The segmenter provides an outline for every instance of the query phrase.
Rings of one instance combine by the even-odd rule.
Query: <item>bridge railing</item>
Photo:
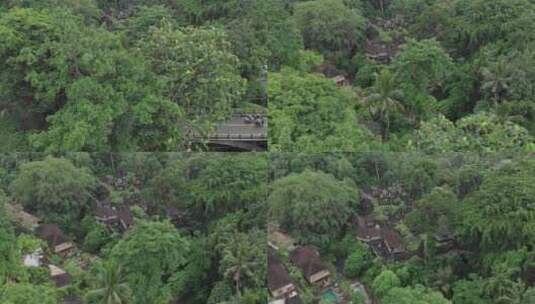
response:
[[[230,126],[233,124],[228,122],[219,124],[216,128],[215,132],[202,134],[198,131],[190,130],[190,134],[192,139],[199,140],[253,140],[258,141],[263,140],[267,140],[267,122],[266,115],[262,113],[242,112],[238,110],[232,114],[234,117],[238,116],[242,117],[249,116],[249,117],[257,115],[262,119],[262,125],[255,124],[255,121],[250,121],[245,123],[252,126],[256,126],[256,130],[251,130],[251,128],[247,128],[240,133],[238,129],[236,133],[228,133],[229,130],[222,130],[226,126]]]
[[[212,134],[205,136],[195,136],[193,137],[198,139],[217,140],[231,140],[239,139],[260,140],[266,140],[267,138],[267,134],[238,134],[222,133],[218,133],[216,134]]]

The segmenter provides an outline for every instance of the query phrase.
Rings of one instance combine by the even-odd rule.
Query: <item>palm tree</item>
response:
[[[508,64],[503,58],[497,62],[493,64],[489,67],[481,68],[481,74],[483,78],[481,89],[488,94],[490,93],[491,97],[495,103],[501,102],[505,97],[509,88],[508,83],[512,82],[511,69]]]
[[[390,120],[391,112],[396,109],[401,110],[404,106],[395,98],[401,95],[401,91],[395,88],[395,78],[389,70],[385,69],[376,77],[375,85],[371,88],[372,92],[366,99],[366,102],[371,115],[374,120],[381,123],[381,135],[383,140],[387,140],[388,138],[390,126]]]
[[[125,281],[121,265],[119,265],[113,260],[110,261],[98,266],[96,276],[95,285],[95,289],[91,290],[86,294],[86,298],[89,303],[100,304],[127,304],[132,302],[132,291]]]
[[[525,284],[520,279],[514,280],[514,277],[520,273],[521,269],[518,267],[510,267],[504,264],[498,265],[492,276],[484,283],[484,292],[496,300],[496,303],[503,304],[517,304],[521,302],[522,296],[526,288]]]
[[[222,250],[222,264],[225,268],[225,276],[230,277],[235,283],[236,293],[239,299],[241,296],[242,283],[246,278],[250,278],[254,279],[255,275],[255,269],[259,269],[261,259],[257,258],[262,255],[259,251],[258,246],[251,240],[247,234],[237,232],[232,234],[225,244],[227,244]]]
[[[382,16],[385,17],[385,5],[384,0],[377,0]]]
[[[434,281],[433,283],[437,289],[441,290],[445,295],[451,295],[451,289],[452,287],[450,283],[453,279],[453,271],[452,267],[448,265],[449,266],[442,267],[437,270],[434,275]]]

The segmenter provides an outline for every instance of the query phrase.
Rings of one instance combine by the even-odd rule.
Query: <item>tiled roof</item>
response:
[[[323,271],[328,269],[323,265],[320,259],[319,255],[315,249],[309,246],[303,246],[297,248],[291,252],[290,257],[290,261],[301,269],[306,277],[309,277],[319,272]]]
[[[268,288],[273,291],[292,283],[287,270],[281,262],[274,249],[268,246]]]
[[[58,225],[54,224],[43,224],[38,227],[36,231],[37,235],[42,239],[46,241],[50,245],[48,246],[54,247],[63,243],[67,241],[67,240],[63,232],[59,227]]]
[[[382,238],[382,236],[381,229],[372,222],[367,219],[363,217],[358,217],[357,224],[357,237],[360,239],[367,240],[378,239]]]

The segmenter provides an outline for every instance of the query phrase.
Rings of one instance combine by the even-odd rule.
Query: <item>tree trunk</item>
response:
[[[236,293],[238,297],[239,300],[241,298],[240,281],[241,273],[239,271],[235,274],[236,288]]]
[[[389,135],[390,121],[388,112],[386,112],[384,116],[384,119],[382,123],[383,127],[382,128],[382,135],[381,133],[382,140],[383,142],[387,140]]]
[[[384,4],[384,0],[379,0],[380,9],[383,16],[384,17],[385,17]]]

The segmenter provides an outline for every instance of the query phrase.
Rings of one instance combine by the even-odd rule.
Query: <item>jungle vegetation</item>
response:
[[[70,296],[89,304],[162,303],[262,303],[268,298],[265,284],[266,270],[266,216],[267,156],[260,154],[143,154],[73,153],[53,156],[36,153],[30,154],[15,153],[0,155],[0,302],[12,304],[61,303]],[[68,256],[55,252],[55,248],[40,237],[38,231],[22,224],[12,208],[18,205],[23,210],[39,219],[39,224],[57,224],[75,248]],[[113,208],[127,207],[134,221],[126,231],[102,221],[95,206],[103,203]],[[49,273],[48,264],[59,267],[68,273],[70,278],[67,284],[58,286]],[[22,262],[23,257],[40,249],[44,255],[39,267],[25,267]]]

